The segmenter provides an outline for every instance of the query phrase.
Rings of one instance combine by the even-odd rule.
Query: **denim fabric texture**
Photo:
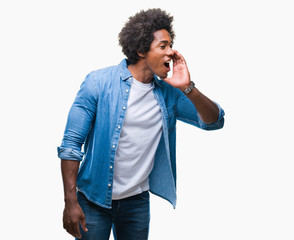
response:
[[[127,108],[127,104],[133,78],[127,67],[127,60],[125,59],[118,65],[109,67],[91,72],[83,82],[79,91],[69,112],[68,118],[62,142],[60,147],[58,147],[58,157],[65,160],[71,160],[82,161],[78,174],[77,181],[77,187],[89,200],[98,205],[105,208],[111,208],[113,175],[115,156],[121,130],[123,126],[124,119]],[[163,133],[155,155],[154,166],[149,178],[150,192],[151,192],[167,200],[175,207],[176,203],[176,120],[180,120],[205,130],[213,130],[222,128],[224,123],[224,111],[217,103],[219,110],[219,118],[215,123],[209,124],[205,124],[200,118],[194,105],[182,92],[154,76],[154,95],[161,109],[163,124]]]
[[[111,209],[104,208],[97,205],[88,200],[81,192],[77,193],[79,203],[85,215],[88,231],[84,232],[80,226],[80,231],[82,236],[82,240],[91,240],[95,239],[104,240],[108,240],[110,235],[111,227],[113,230],[114,239],[119,240],[148,240],[150,217],[150,209],[149,192],[145,191],[140,194],[120,200],[113,200]]]

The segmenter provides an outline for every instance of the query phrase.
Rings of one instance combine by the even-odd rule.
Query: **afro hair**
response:
[[[173,30],[173,17],[168,14],[164,11],[158,8],[156,9],[142,10],[133,16],[130,17],[128,22],[124,26],[119,34],[119,43],[122,48],[122,52],[124,53],[128,60],[130,64],[136,64],[140,58],[138,53],[146,53],[150,50],[150,46],[154,39],[153,33],[159,30],[164,29],[168,31],[170,35],[172,41],[175,37],[175,34]]]

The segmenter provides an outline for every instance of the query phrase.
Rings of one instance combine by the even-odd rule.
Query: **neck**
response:
[[[144,83],[151,83],[153,79],[153,74],[146,66],[143,61],[139,60],[136,64],[132,64],[128,65],[128,69],[134,78],[138,81]]]

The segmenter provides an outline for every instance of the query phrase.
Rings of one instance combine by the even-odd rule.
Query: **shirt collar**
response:
[[[157,86],[162,87],[163,85],[162,81],[163,83],[163,80],[160,80],[158,76],[156,75],[154,75],[154,81],[155,79],[154,83],[155,82]]]
[[[128,63],[127,65],[127,59],[123,59],[119,65],[121,79],[124,81],[129,79],[129,78],[133,76],[131,74],[127,67]]]
[[[128,69],[127,67],[128,63],[127,64],[127,59],[123,59],[119,65],[121,79],[124,81],[127,80],[132,77],[132,75]],[[162,87],[162,80],[159,79],[158,76],[154,75],[154,81],[157,86]]]

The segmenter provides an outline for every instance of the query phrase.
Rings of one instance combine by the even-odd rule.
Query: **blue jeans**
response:
[[[83,240],[108,240],[112,227],[115,240],[148,240],[150,216],[149,191],[133,196],[119,200],[112,200],[112,209],[106,209],[95,204],[90,201],[80,192],[77,193],[79,203],[85,215],[88,232],[84,232],[80,226],[80,229]]]

